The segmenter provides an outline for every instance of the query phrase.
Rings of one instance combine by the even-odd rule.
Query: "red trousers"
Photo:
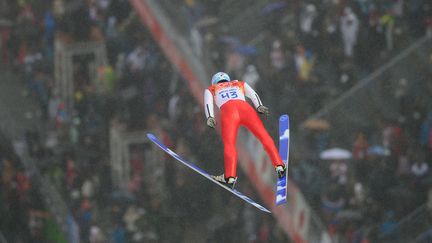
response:
[[[236,177],[237,159],[236,140],[239,126],[242,125],[249,129],[260,141],[271,160],[273,166],[284,165],[276,148],[273,140],[268,133],[263,124],[257,112],[246,101],[238,100],[231,100],[221,106],[221,131],[224,148],[224,174],[226,178],[231,177]]]

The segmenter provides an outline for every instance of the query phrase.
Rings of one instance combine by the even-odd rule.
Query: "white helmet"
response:
[[[230,77],[226,73],[222,72],[217,72],[219,73],[214,74],[211,81],[212,83],[212,85],[219,83],[217,82],[226,81],[231,81]]]

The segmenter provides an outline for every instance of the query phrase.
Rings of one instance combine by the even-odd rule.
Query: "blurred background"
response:
[[[334,242],[338,243],[397,242],[432,242],[432,101],[432,1],[425,0],[157,0],[0,0],[0,243],[41,242],[251,242]],[[272,210],[273,214],[264,214],[176,162],[148,141],[145,134],[150,131],[183,157],[212,174],[220,174],[223,169],[223,148],[218,132],[206,127],[203,109],[203,90],[210,85],[211,75],[218,71],[225,71],[234,79],[244,80],[255,89],[272,114],[262,120],[277,143],[278,115],[289,114],[291,127],[288,204],[277,208],[274,204],[275,174],[261,146],[245,129],[239,132],[239,190]]]

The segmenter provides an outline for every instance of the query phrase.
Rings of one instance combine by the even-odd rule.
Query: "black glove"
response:
[[[215,128],[216,124],[216,120],[212,117],[208,117],[207,120],[207,125],[212,128]]]
[[[257,111],[261,114],[263,114],[267,116],[269,115],[269,110],[266,106],[262,105],[261,104],[258,108],[257,106]]]

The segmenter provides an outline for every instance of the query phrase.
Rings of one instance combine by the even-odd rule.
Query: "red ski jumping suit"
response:
[[[234,80],[227,82],[221,82],[213,85],[206,89],[204,94],[205,106],[205,113],[207,118],[214,117],[214,102],[220,109],[221,133],[224,146],[224,172],[225,178],[236,177],[237,159],[236,140],[239,126],[242,125],[246,127],[259,139],[270,158],[274,167],[280,165],[284,166],[273,140],[268,133],[263,124],[258,114],[246,100],[245,96],[251,99],[256,109],[262,104],[260,99],[256,92],[246,83],[242,81]]]

